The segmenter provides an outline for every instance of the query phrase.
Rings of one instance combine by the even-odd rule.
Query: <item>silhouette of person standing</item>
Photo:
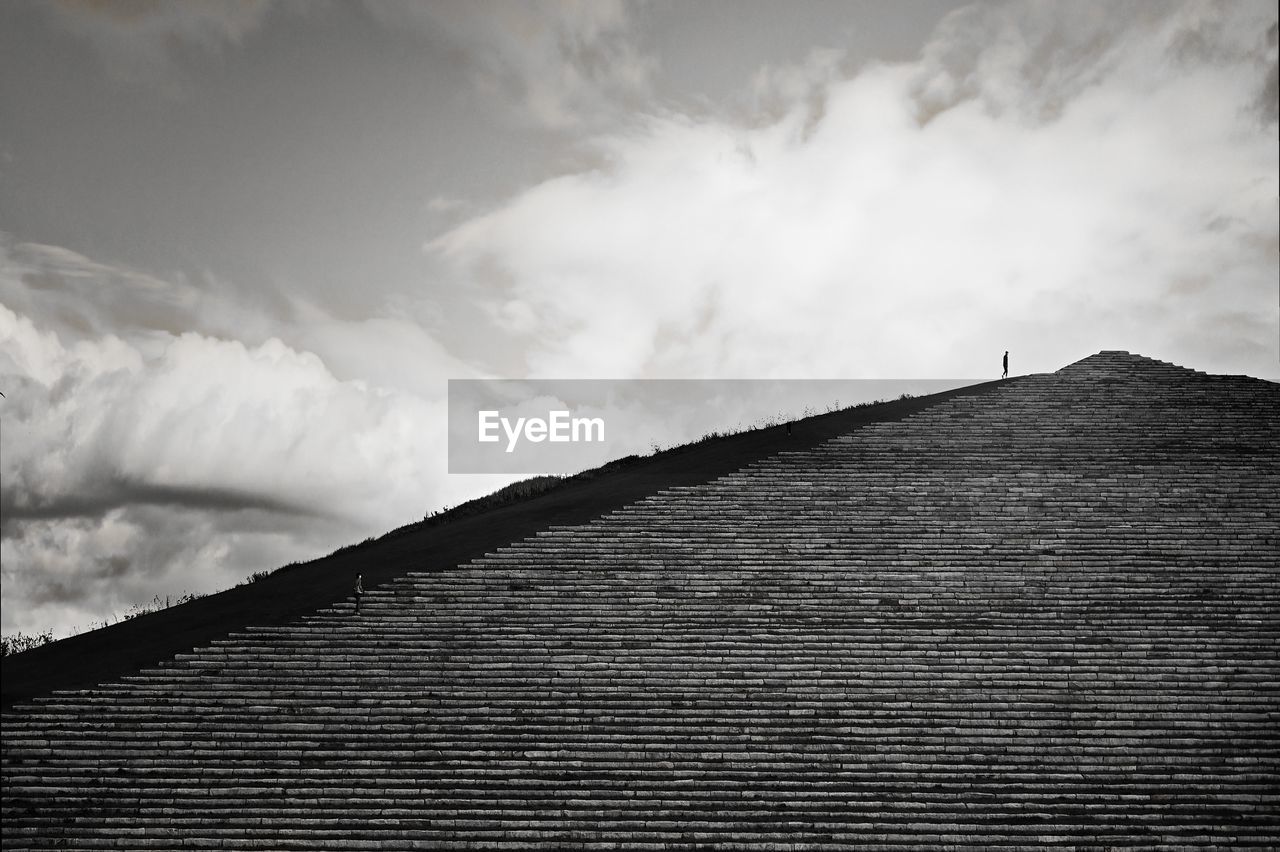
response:
[[[1008,372],[1008,351],[1006,350],[1003,357],[1003,371],[1002,378],[1007,378]]]
[[[362,574],[358,574],[355,586],[355,612],[359,615],[361,608],[361,603],[364,592],[362,581]]]

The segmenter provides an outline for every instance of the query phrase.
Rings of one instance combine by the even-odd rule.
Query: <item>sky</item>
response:
[[[75,633],[160,596],[212,592],[288,562],[313,558],[495,488],[513,477],[446,473],[446,396],[448,379],[867,379],[996,378],[1006,349],[1013,374],[1051,371],[1102,349],[1123,349],[1202,370],[1280,380],[1280,220],[1278,216],[1277,25],[1274,2],[861,2],[857,0],[526,0],[311,0],[18,0],[0,5],[0,619],[4,631]]]

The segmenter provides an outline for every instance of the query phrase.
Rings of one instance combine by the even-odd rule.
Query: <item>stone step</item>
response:
[[[783,452],[706,484],[666,489],[582,525],[553,527],[461,566],[436,565],[424,552],[421,568],[354,600],[344,600],[291,624],[250,628],[110,685],[38,699],[3,717],[3,840],[7,848],[692,848],[1278,848],[1280,834],[1274,795],[1280,772],[1280,387],[1244,377],[1209,376],[1122,353],[1101,353],[1048,375],[1031,376],[798,451]]]

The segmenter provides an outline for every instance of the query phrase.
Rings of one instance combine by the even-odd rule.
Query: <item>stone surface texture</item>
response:
[[[668,490],[579,526],[554,528],[459,567],[432,564],[367,594],[358,616],[348,600],[294,623],[250,629],[117,683],[29,702],[3,718],[4,849],[778,848],[1280,848],[1280,385],[1245,377],[1208,375],[1121,352],[1102,352],[1052,373],[1019,378],[988,394],[956,397],[904,420],[867,427],[807,451],[782,453],[705,485]]]

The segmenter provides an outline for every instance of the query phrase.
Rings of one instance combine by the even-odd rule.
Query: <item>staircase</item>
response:
[[[582,525],[554,528],[457,567],[432,563],[366,595],[359,614],[348,600],[295,623],[250,629],[114,684],[44,698],[3,717],[4,849],[365,849],[577,847],[763,849],[934,848],[1278,848],[1280,834],[1280,385],[1244,377],[1207,375],[1121,352],[1102,352],[1050,374],[1026,376],[985,395],[959,396],[902,421],[870,426],[806,451],[784,452],[705,485],[670,489]]]

